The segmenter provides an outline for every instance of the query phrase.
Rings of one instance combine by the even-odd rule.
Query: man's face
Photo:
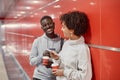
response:
[[[46,34],[50,34],[54,33],[54,27],[55,29],[54,23],[51,19],[47,18],[45,20],[44,18],[41,22],[41,27]]]

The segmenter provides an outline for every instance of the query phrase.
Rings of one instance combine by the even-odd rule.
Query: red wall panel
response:
[[[29,72],[28,68],[29,69],[31,70],[31,65],[29,68],[29,63],[28,61],[24,62],[20,60],[24,57],[28,60],[28,57],[25,57],[26,55],[29,56],[29,54],[32,44],[33,40],[37,37],[43,34],[43,32],[41,28],[40,27],[40,21],[39,23],[40,18],[44,15],[50,15],[54,17],[54,20],[56,25],[55,32],[61,34],[59,35],[63,36],[61,29],[61,25],[59,20],[59,16],[63,13],[73,10],[77,10],[86,12],[89,18],[90,22],[90,28],[88,32],[85,36],[86,40],[86,42],[94,46],[90,46],[92,60],[93,74],[93,80],[119,80],[120,78],[119,76],[120,72],[119,68],[120,66],[119,62],[120,62],[120,37],[119,27],[120,11],[119,9],[120,5],[120,1],[118,0],[75,0],[61,0],[53,4],[42,9],[38,10],[38,6],[36,7],[37,11],[33,13],[37,13],[39,15],[30,14],[25,17],[23,17],[20,19],[18,21],[9,23],[10,25],[15,24],[14,28],[9,25],[6,25],[5,29],[6,35],[6,41],[7,45],[11,46],[15,48],[15,52],[13,53],[20,53],[19,55],[15,55],[17,59],[31,78],[32,78],[32,75],[33,71]],[[59,8],[55,8],[53,7],[57,5],[58,5],[62,6]],[[5,24],[8,24],[6,20]],[[47,4],[49,2],[46,2],[46,6]],[[48,12],[43,12],[45,10]],[[51,0],[48,1],[52,2]],[[43,7],[43,6],[44,5],[40,6]],[[29,51],[27,52],[24,51]],[[20,56],[21,58],[18,57]]]
[[[120,8],[120,1],[118,0],[101,0],[101,32],[100,30],[101,34],[101,45],[105,45],[115,47],[120,47],[120,40],[119,42],[120,38],[119,23],[120,21],[119,22],[120,17],[120,11],[119,6]]]

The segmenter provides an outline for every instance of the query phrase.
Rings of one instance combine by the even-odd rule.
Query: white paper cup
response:
[[[53,71],[56,71],[59,67],[60,66],[56,63],[53,63],[51,66]]]
[[[47,56],[43,56],[42,61],[43,66],[44,65],[48,65],[49,59],[49,57]]]

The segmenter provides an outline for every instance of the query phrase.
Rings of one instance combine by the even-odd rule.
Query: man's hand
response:
[[[47,68],[51,68],[51,66],[53,62],[52,60],[49,60],[48,65],[46,65]]]
[[[43,56],[46,56],[50,57],[50,52],[47,50],[46,49],[43,53]]]

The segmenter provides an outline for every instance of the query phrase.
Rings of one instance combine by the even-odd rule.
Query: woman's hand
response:
[[[56,76],[64,76],[64,70],[62,69],[58,69],[55,71],[53,71],[53,74]]]
[[[50,51],[50,57],[56,60],[60,59],[59,58],[59,55],[54,51]]]

